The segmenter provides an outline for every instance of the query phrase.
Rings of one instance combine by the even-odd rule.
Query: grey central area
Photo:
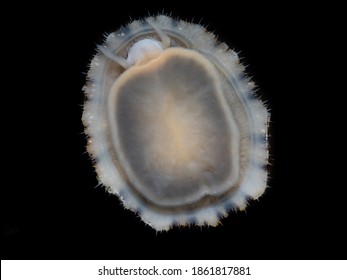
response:
[[[232,150],[230,146],[232,134],[221,105],[222,99],[218,98],[216,86],[219,82],[198,59],[176,55],[168,57],[154,67],[145,65],[142,71],[138,72],[119,88],[117,94],[115,116],[118,127],[118,134],[120,146],[133,175],[141,182],[141,187],[137,186],[138,190],[146,197],[153,199],[189,202],[192,197],[207,193],[213,194],[229,175],[232,167]]]

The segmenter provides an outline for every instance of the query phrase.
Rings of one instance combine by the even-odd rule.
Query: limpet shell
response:
[[[248,199],[255,199],[262,195],[267,185],[267,166],[268,156],[267,131],[269,115],[263,103],[253,95],[254,85],[246,76],[237,54],[222,43],[217,42],[216,37],[199,25],[161,15],[135,21],[115,32],[108,35],[104,43],[100,46],[90,65],[87,84],[84,89],[86,97],[83,115],[83,121],[88,139],[88,151],[94,161],[99,181],[112,193],[118,195],[124,206],[138,214],[142,220],[156,230],[167,230],[176,225],[218,225],[221,217],[226,217],[231,209],[245,209]]]

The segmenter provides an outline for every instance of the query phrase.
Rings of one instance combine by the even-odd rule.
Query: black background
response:
[[[3,82],[11,87],[6,96],[12,100],[3,103],[7,114],[3,121],[8,143],[2,146],[5,155],[1,191],[1,259],[337,259],[346,259],[346,202],[341,200],[347,184],[342,179],[346,164],[335,159],[344,151],[336,148],[344,137],[339,133],[344,128],[331,119],[344,119],[336,106],[346,101],[346,97],[324,87],[323,82],[329,69],[321,65],[332,55],[324,51],[329,44],[331,11],[313,1],[292,4],[260,3],[244,1],[231,1],[227,7],[222,1],[201,2],[175,1],[167,4],[157,1],[103,3],[99,2],[77,6],[48,4],[19,6],[7,10],[11,14],[5,27],[2,44],[8,49],[2,54],[7,67]],[[269,188],[258,201],[252,201],[245,212],[230,213],[218,228],[206,227],[176,228],[167,232],[156,232],[144,223],[130,211],[123,209],[117,197],[110,195],[99,187],[91,161],[85,151],[86,142],[81,121],[84,85],[89,62],[95,52],[96,44],[101,43],[105,33],[113,32],[128,21],[161,12],[170,13],[174,16],[201,23],[238,52],[250,75],[258,86],[258,92],[267,103],[271,113],[270,144],[271,158]]]

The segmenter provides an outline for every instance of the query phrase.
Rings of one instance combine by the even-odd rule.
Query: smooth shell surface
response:
[[[167,230],[176,225],[218,225],[220,218],[226,216],[231,209],[245,209],[248,199],[257,199],[266,189],[267,174],[266,167],[268,158],[267,138],[268,113],[262,102],[253,96],[253,82],[246,78],[236,53],[223,44],[218,43],[214,35],[207,32],[202,26],[163,16],[157,16],[134,22],[107,37],[92,61],[85,90],[86,96],[83,119],[88,140],[88,150],[94,161],[99,180],[110,192],[118,195],[125,207],[136,212],[144,222],[157,230]]]

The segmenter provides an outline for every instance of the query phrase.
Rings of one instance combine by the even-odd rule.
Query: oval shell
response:
[[[263,103],[254,96],[254,84],[244,75],[244,67],[240,64],[237,54],[222,43],[217,42],[216,37],[201,26],[161,15],[132,22],[128,26],[108,35],[103,45],[99,46],[98,51],[91,63],[85,88],[86,100],[84,106],[83,121],[88,139],[88,151],[94,161],[99,181],[112,193],[118,195],[125,207],[137,213],[145,223],[157,230],[167,230],[176,225],[218,225],[220,218],[228,216],[228,210],[245,209],[248,199],[257,199],[266,190],[268,153],[267,140],[268,112]]]

